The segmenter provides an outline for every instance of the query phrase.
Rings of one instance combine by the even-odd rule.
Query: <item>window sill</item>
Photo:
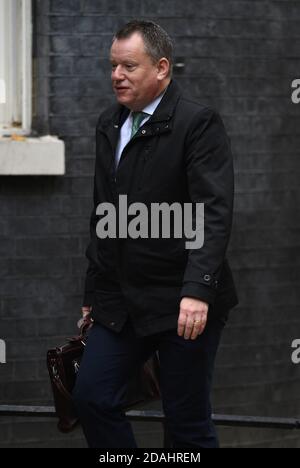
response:
[[[24,138],[23,141],[16,141],[10,138],[4,137],[0,138],[0,175],[22,175],[26,176],[33,175],[65,175],[65,147],[64,142],[55,137],[48,136],[37,138]]]

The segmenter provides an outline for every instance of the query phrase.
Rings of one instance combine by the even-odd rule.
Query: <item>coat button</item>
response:
[[[205,275],[204,278],[205,281],[210,281],[211,280],[211,276],[209,275]]]
[[[117,324],[115,322],[111,322],[110,325],[111,326],[115,326]]]
[[[145,135],[146,134],[146,130],[142,130],[142,134]]]

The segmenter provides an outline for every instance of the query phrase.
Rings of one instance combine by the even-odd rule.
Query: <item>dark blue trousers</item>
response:
[[[208,321],[205,332],[194,340],[186,340],[178,335],[175,329],[144,337],[137,337],[129,318],[121,333],[116,333],[99,324],[95,323],[90,333],[73,394],[73,398],[84,433],[90,448],[128,448],[137,447],[130,423],[121,410],[129,379],[135,369],[148,359],[154,352],[158,351],[161,369],[161,388],[163,409],[166,417],[166,422],[174,448],[218,448],[218,442],[214,426],[211,419],[210,395],[214,362],[225,320],[215,318]]]

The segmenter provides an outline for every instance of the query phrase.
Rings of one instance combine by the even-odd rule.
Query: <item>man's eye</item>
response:
[[[134,68],[135,66],[131,64],[127,64],[126,67],[129,71],[130,70]]]

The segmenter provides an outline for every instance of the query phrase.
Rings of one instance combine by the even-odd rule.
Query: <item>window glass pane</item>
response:
[[[14,127],[18,128],[22,128],[22,89],[24,77],[24,73],[22,67],[23,60],[25,59],[22,54],[22,42],[24,38],[22,23],[22,0],[0,0],[0,80],[5,81],[6,97],[5,103],[0,104],[0,126],[2,129]],[[29,62],[28,66],[32,66]]]

